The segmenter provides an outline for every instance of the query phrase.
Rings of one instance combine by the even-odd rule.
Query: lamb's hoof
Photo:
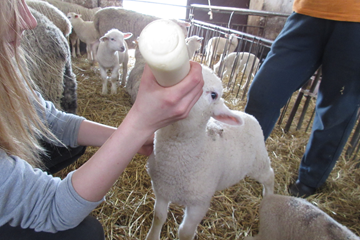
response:
[[[289,190],[288,190],[291,196],[300,197],[306,198],[314,194],[315,194],[316,188],[313,188],[306,185],[302,183],[298,180],[294,183],[295,184],[290,185]]]

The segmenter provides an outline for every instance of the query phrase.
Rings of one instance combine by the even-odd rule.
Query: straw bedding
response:
[[[154,197],[149,176],[146,171],[146,165],[147,157],[136,155],[106,197],[106,201],[100,205],[92,213],[104,226],[107,240],[120,239],[144,239],[151,225],[154,202]],[[256,234],[258,230],[258,209],[261,198],[262,188],[260,184],[247,178],[225,191],[217,192],[212,201],[208,212],[197,229],[196,239],[242,239],[246,236]],[[326,183],[317,194],[307,199],[327,213],[340,223],[346,226],[356,234],[360,236],[360,171],[356,167],[359,157],[355,156],[356,160],[348,161],[342,154],[335,168]],[[130,96],[121,87],[116,95],[101,95],[101,82],[99,73],[96,66],[92,66],[83,58],[73,59],[73,69],[77,76],[78,86],[78,114],[88,119],[113,126],[119,125],[131,107]],[[288,195],[287,188],[297,177],[297,172],[309,135],[302,130],[295,131],[292,127],[288,133],[283,132],[284,122],[281,126],[277,125],[266,143],[275,173],[275,193]],[[162,229],[162,239],[176,239],[178,227],[182,220],[183,210],[181,206],[171,204],[169,209],[168,218]],[[86,152],[79,161],[55,175],[63,178],[70,171],[77,168],[94,154],[98,148],[88,147]],[[235,99],[231,92],[225,92],[224,96],[230,109],[243,110],[245,102]],[[130,58],[129,67],[133,64],[134,59]]]

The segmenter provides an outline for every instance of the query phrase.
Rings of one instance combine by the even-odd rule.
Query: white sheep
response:
[[[57,8],[47,2],[38,0],[26,0],[26,2],[28,6],[44,15],[56,25],[61,31],[64,34],[65,38],[69,36],[72,30],[71,22],[67,19],[66,15]]]
[[[259,59],[254,54],[247,52],[234,52],[225,56],[223,60],[219,60],[213,67],[215,73],[219,76],[221,76],[221,73],[219,71],[221,67],[222,71],[224,77],[230,77],[231,72],[234,67],[235,71],[232,79],[229,79],[229,84],[232,84],[235,80],[236,77],[240,72],[246,76],[247,80],[244,86],[247,86],[250,77],[254,77],[259,65]]]
[[[264,197],[260,205],[260,211],[259,234],[254,237],[246,237],[245,240],[324,240],[359,240],[360,238],[357,236],[344,226],[337,222],[327,214],[306,200],[305,199],[273,194]]]
[[[168,206],[170,202],[185,206],[184,218],[179,228],[179,240],[192,240],[197,226],[205,215],[209,207],[212,197],[216,191],[222,190],[237,183],[246,176],[254,179],[263,184],[263,195],[273,194],[274,182],[274,172],[270,165],[270,160],[268,156],[261,127],[254,117],[243,112],[230,110],[225,104],[222,95],[223,88],[221,81],[209,67],[201,66],[204,80],[203,94],[194,106],[186,119],[177,122],[158,130],[155,134],[153,154],[149,157],[147,166],[156,198],[152,225],[147,237],[148,240],[159,240],[162,226],[166,219]]]
[[[143,73],[146,62],[139,50],[139,46],[135,43],[135,62],[134,66],[130,72],[127,80],[125,88],[126,92],[130,95],[131,99],[131,102],[134,103],[136,99],[141,79],[141,77]]]
[[[32,13],[37,21],[37,26],[33,29],[24,31],[23,38],[21,42],[21,46],[24,50],[27,64],[31,78],[38,87],[38,89],[42,94],[45,99],[53,102],[57,108],[70,113],[76,113],[77,107],[77,94],[76,90],[77,86],[76,77],[72,70],[72,65],[69,45],[67,40],[59,28],[54,25],[47,17],[34,9],[30,8],[31,13]],[[59,15],[62,16],[66,19],[66,15]]]
[[[202,43],[203,37],[200,37],[195,35],[190,37],[189,37],[185,39],[188,51],[189,58],[192,59],[196,51],[200,50]]]
[[[85,21],[93,21],[95,13],[102,8],[97,8],[89,9],[84,7],[77,4],[66,2],[59,0],[44,0],[54,6],[64,13],[66,16],[68,12],[75,12],[81,15],[82,19]],[[76,58],[76,54],[80,56],[80,41],[78,37],[74,31],[72,31],[69,37],[69,41],[71,45],[72,49],[72,56]]]
[[[94,26],[93,21],[84,21],[81,17],[81,15],[74,12],[69,12],[67,15],[68,19],[69,19],[76,34],[82,42],[86,43],[87,59],[93,61],[95,56],[96,48],[100,37]]]
[[[97,12],[94,17],[94,25],[100,36],[102,36],[111,29],[115,28],[123,32],[129,32],[133,33],[133,37],[129,39],[129,47],[134,49],[134,44],[132,44],[140,34],[143,29],[144,29],[146,25],[155,20],[160,18],[150,15],[148,15],[137,12],[119,7],[105,7]]]
[[[237,34],[229,34],[231,35],[226,35],[226,37],[214,37],[209,40],[206,46],[206,59],[205,59],[207,66],[209,66],[210,67],[214,57],[215,60],[217,56],[223,54],[225,51],[225,56],[230,53],[235,51],[236,48],[238,44]]]
[[[121,82],[122,86],[125,86],[126,77],[127,73],[128,55],[128,48],[125,40],[130,38],[132,35],[132,33],[123,33],[116,29],[110,29],[104,36],[100,38],[100,43],[97,50],[96,55],[96,61],[98,62],[101,76],[103,80],[102,94],[107,94],[108,90],[107,87],[108,81],[107,70],[111,68],[111,73],[110,80],[112,84],[111,89],[111,94],[116,94],[119,77],[120,63],[122,66],[122,73]]]

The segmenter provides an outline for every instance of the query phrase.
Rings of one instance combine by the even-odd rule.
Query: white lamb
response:
[[[60,0],[44,0],[57,8],[65,14],[65,16],[70,12],[75,12],[79,14],[81,14],[81,18],[85,21],[93,21],[95,13],[102,8],[99,7],[90,9],[74,3],[62,1]],[[69,37],[69,41],[71,45],[72,49],[72,56],[75,58],[77,54],[78,55],[80,56],[80,40],[76,34],[75,31],[72,31]]]
[[[156,198],[152,226],[146,239],[153,240],[159,240],[162,226],[166,219],[168,206],[170,202],[185,206],[184,218],[179,229],[179,240],[185,240],[193,239],[197,226],[205,215],[210,205],[211,199],[215,192],[231,186],[248,176],[263,184],[263,195],[273,194],[274,182],[274,173],[270,165],[270,160],[268,156],[261,127],[254,117],[243,112],[230,110],[225,104],[221,94],[223,90],[221,81],[210,68],[203,66],[202,71],[205,84],[203,88],[203,94],[194,106],[186,119],[179,121],[155,132],[154,151],[148,160],[148,170]]]
[[[122,70],[121,85],[125,86],[126,77],[127,73],[128,55],[128,48],[125,40],[130,38],[132,35],[132,33],[123,33],[116,29],[110,29],[104,36],[100,38],[100,43],[97,50],[96,55],[96,61],[98,62],[102,79],[103,79],[102,94],[107,94],[108,90],[107,87],[108,81],[107,70],[111,68],[111,73],[110,80],[112,84],[111,89],[111,94],[116,94],[119,77],[120,63],[122,66]]]
[[[337,222],[327,214],[306,200],[305,199],[279,195],[273,194],[264,197],[260,205],[260,219],[259,234],[254,237],[246,237],[245,240],[324,240],[359,240],[360,238],[357,236],[344,226]]]
[[[232,79],[229,80],[229,84],[232,84],[235,80],[236,77],[240,72],[246,76],[247,80],[244,86],[246,86],[251,76],[253,78],[258,68],[259,63],[259,59],[254,54],[247,52],[234,52],[229,54],[221,61],[220,59],[213,67],[214,71],[217,75],[221,76],[221,73],[219,71],[221,67],[223,75],[223,76],[228,77],[230,77],[231,72],[234,67],[235,71],[233,75]],[[234,61],[237,60],[236,62]]]
[[[85,21],[81,18],[81,14],[78,14],[74,12],[70,12],[66,15],[70,21],[72,25],[73,29],[78,37],[82,42],[86,43],[87,59],[93,62],[95,54],[97,45],[99,43],[99,39],[100,37],[94,26],[93,21]]]
[[[187,47],[189,58],[192,59],[196,51],[200,50],[202,43],[203,37],[200,37],[195,35],[190,37],[189,37],[185,39]]]
[[[220,37],[214,37],[209,40],[206,47],[206,63],[209,67],[213,60],[213,57],[215,60],[217,56],[223,54],[225,51],[225,55],[230,54],[228,53],[234,52],[238,44],[237,34],[230,34],[228,38]]]

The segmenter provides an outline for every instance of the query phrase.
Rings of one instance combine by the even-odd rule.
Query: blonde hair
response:
[[[0,148],[10,155],[14,155],[23,159],[35,167],[42,167],[44,166],[40,159],[40,153],[45,153],[38,140],[52,135],[47,127],[41,121],[35,109],[33,101],[38,99],[34,91],[26,69],[24,66],[25,58],[20,47],[14,49],[4,37],[9,35],[10,25],[18,33],[15,40],[19,40],[21,17],[19,13],[19,5],[23,1],[13,0],[0,0],[0,37],[0,66]]]

